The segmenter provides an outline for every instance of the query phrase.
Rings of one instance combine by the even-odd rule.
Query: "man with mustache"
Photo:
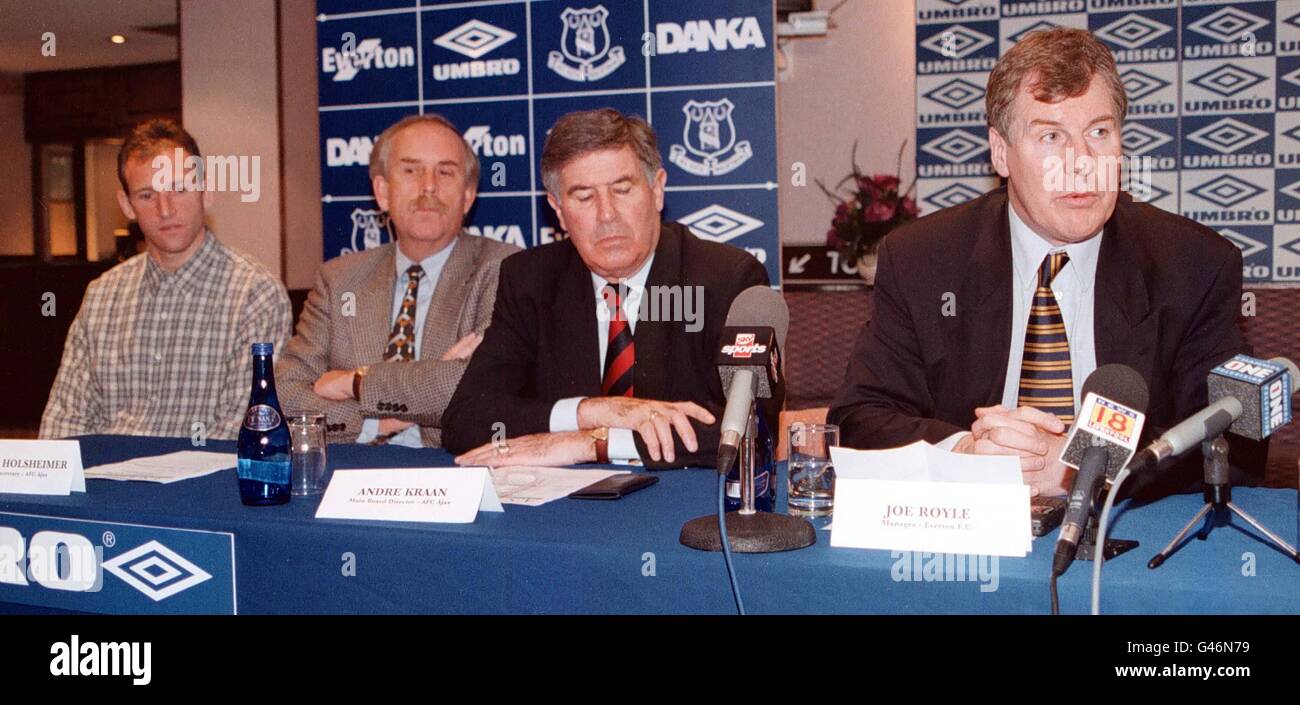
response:
[[[828,418],[841,426],[845,446],[886,449],[923,439],[958,452],[1018,456],[1025,480],[1036,494],[1064,495],[1072,476],[1057,458],[1081,401],[1082,383],[1098,366],[1116,362],[1132,367],[1149,383],[1150,397],[1144,436],[1150,438],[1207,405],[1208,370],[1247,347],[1236,325],[1241,298],[1242,256],[1238,248],[1209,228],[1133,199],[1118,188],[1126,94],[1110,50],[1085,29],[1055,28],[1030,34],[1001,57],[989,78],[986,101],[992,162],[1006,185],[971,201],[939,211],[892,232],[881,245],[871,321],[859,336],[841,392]],[[1199,455],[1175,468],[1131,481],[1127,488],[1144,497],[1199,489],[1201,477]],[[1266,446],[1234,438],[1234,483],[1259,484]]]
[[[500,291],[490,327],[446,413],[446,448],[460,454],[456,462],[471,465],[564,465],[588,462],[639,461],[652,468],[713,465],[725,397],[714,364],[720,332],[733,299],[747,287],[768,284],[766,271],[753,256],[735,247],[701,240],[680,224],[661,221],[666,177],[654,133],[643,119],[604,109],[569,114],[559,119],[547,137],[540,166],[547,197],[569,238],[515,255],[502,263]],[[698,315],[677,317],[664,307],[644,304],[673,298],[702,302]]]
[[[432,447],[441,446],[443,412],[489,322],[494,302],[500,261],[519,248],[464,233],[463,222],[476,197],[479,174],[478,158],[450,121],[436,115],[412,115],[387,128],[374,143],[368,168],[377,202],[393,226],[397,242],[330,260],[322,266],[293,336],[276,366],[280,397],[287,413],[311,410],[326,412],[329,441]]]

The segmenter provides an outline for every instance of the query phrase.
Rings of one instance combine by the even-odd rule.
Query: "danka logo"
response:
[[[528,247],[525,242],[522,228],[518,225],[470,225],[465,228],[468,233],[472,235],[510,244],[523,248]]]
[[[712,20],[693,20],[682,23],[663,22],[656,25],[656,36],[655,55],[663,55],[684,53],[692,51],[702,52],[759,48],[765,48],[766,44],[761,27],[756,17],[749,16],[736,18],[720,18]]]
[[[597,81],[609,75],[627,60],[623,47],[612,47],[607,22],[609,12],[602,4],[593,8],[583,9],[566,8],[561,14],[562,31],[560,51],[551,51],[548,56],[547,67],[564,78],[576,82]]]
[[[414,48],[409,46],[384,48],[380,38],[368,38],[363,40],[351,51],[341,51],[328,46],[322,49],[321,61],[322,71],[327,74],[333,74],[333,82],[352,81],[361,70],[415,67],[416,60]]]
[[[340,138],[332,137],[326,139],[326,159],[328,167],[342,167],[360,165],[368,165],[370,155],[373,149],[373,140],[369,137],[362,136],[360,137]]]
[[[756,354],[761,354],[767,350],[767,346],[756,343],[756,338],[755,334],[743,334],[737,334],[734,344],[723,347],[722,352],[725,354],[735,358],[749,358]]]

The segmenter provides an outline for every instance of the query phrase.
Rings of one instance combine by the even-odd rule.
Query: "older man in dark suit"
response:
[[[768,284],[765,269],[744,250],[699,239],[682,225],[660,221],[666,177],[653,133],[645,121],[607,109],[566,115],[551,129],[544,150],[541,167],[548,198],[569,238],[512,256],[503,262],[493,319],[445,414],[446,445],[462,464],[563,464],[638,460],[653,468],[713,464],[719,437],[717,422],[725,400],[714,362],[720,332],[733,299],[748,286]]]
[[[1126,97],[1110,51],[1086,30],[1058,28],[1031,34],[1005,54],[990,76],[987,96],[991,160],[1007,186],[917,221],[889,235],[880,249],[873,318],[859,338],[848,369],[846,383],[828,418],[841,426],[845,445],[883,449],[922,439],[959,452],[1019,455],[1026,482],[1038,493],[1064,494],[1071,474],[1057,458],[1080,402],[1082,382],[1100,365],[1122,362],[1143,375],[1150,389],[1146,437],[1171,426],[1207,404],[1207,374],[1212,367],[1247,348],[1235,324],[1241,300],[1242,258],[1237,248],[1210,229],[1118,193],[1118,173]],[[1137,494],[1156,495],[1199,487],[1199,458],[1163,473],[1134,480]],[[1234,439],[1236,482],[1257,482],[1262,476],[1263,446]]]

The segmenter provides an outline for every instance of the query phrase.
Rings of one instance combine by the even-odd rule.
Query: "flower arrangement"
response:
[[[827,234],[827,245],[836,248],[849,267],[874,255],[881,241],[893,229],[918,217],[919,211],[911,194],[916,180],[905,190],[899,191],[902,158],[906,143],[900,148],[895,175],[878,174],[870,176],[865,175],[856,163],[856,141],[851,154],[852,172],[840,180],[833,189],[829,189],[818,179],[817,184],[837,207]]]

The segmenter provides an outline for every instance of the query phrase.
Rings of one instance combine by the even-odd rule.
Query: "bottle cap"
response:
[[[261,342],[257,343],[252,343],[251,350],[253,355],[272,355],[274,346],[273,343],[267,342]]]

